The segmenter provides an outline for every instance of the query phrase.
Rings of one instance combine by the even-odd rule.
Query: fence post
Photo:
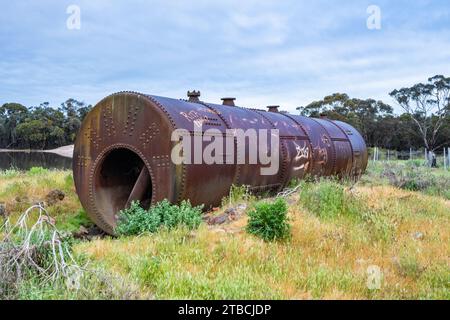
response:
[[[446,152],[447,156],[447,168],[450,169],[450,147],[448,148],[447,149],[447,154]]]
[[[447,150],[448,165],[449,169],[450,167],[450,146]]]
[[[446,154],[446,150],[444,146],[443,152],[444,151],[443,155],[444,159],[444,170],[448,169],[447,168],[447,163]]]

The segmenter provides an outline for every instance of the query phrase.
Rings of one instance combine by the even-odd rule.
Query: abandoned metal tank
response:
[[[222,198],[228,194],[232,185],[248,185],[252,191],[279,191],[293,179],[302,179],[305,175],[326,176],[336,175],[358,177],[366,169],[368,157],[365,142],[357,130],[344,122],[310,118],[278,111],[278,106],[268,106],[268,111],[235,106],[233,98],[223,98],[223,104],[212,104],[201,101],[199,91],[188,92],[188,101],[131,92],[122,92],[111,95],[100,101],[86,117],[75,142],[73,168],[76,189],[82,204],[90,217],[100,228],[113,234],[118,212],[129,205],[132,200],[140,200],[142,205],[147,207],[164,199],[176,203],[188,198],[193,205],[204,204],[208,207],[220,204]],[[266,144],[266,154],[276,155],[279,169],[270,174],[264,174],[262,169],[268,165],[261,162],[240,161],[236,134],[238,130],[246,131],[251,129],[278,133],[278,144]],[[209,163],[193,161],[178,162],[173,160],[174,147],[199,134],[204,136],[199,145],[192,144],[192,153],[205,151],[210,141],[225,137],[231,138],[231,148],[229,143],[224,143],[222,149],[214,151],[216,157],[223,158],[223,162]],[[254,145],[249,134],[242,145],[247,154]],[[172,139],[176,130],[182,130],[179,141]]]

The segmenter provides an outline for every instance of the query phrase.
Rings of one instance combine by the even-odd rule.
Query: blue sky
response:
[[[381,99],[394,105],[388,94],[393,89],[412,85],[436,74],[450,75],[450,4],[448,0],[388,1],[352,1],[348,0],[322,1],[270,1],[258,0],[202,1],[87,0],[83,1],[70,0],[10,1],[2,0],[0,14],[0,104],[13,101],[32,106],[48,100],[54,106],[71,97],[94,104],[103,97],[116,91],[129,90],[184,99],[188,89],[201,89],[203,101],[218,102],[222,96],[236,96],[238,105],[249,107],[262,107],[279,103],[283,109],[293,112],[295,108],[335,92],[347,92],[351,97]],[[70,30],[66,27],[67,7],[73,3],[81,8],[81,30]],[[381,30],[369,30],[366,25],[368,5],[378,5],[381,10]]]

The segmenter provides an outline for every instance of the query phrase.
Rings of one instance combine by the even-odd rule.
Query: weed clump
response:
[[[308,210],[313,213],[322,218],[334,218],[340,216],[356,216],[360,212],[361,203],[346,193],[345,187],[337,182],[330,180],[323,180],[317,183],[311,183],[307,182],[302,185],[300,193],[301,204]]]
[[[28,171],[28,175],[30,176],[41,175],[48,174],[49,170],[42,167],[31,167]]]
[[[130,207],[119,212],[119,217],[116,229],[115,230],[118,235],[138,235],[144,233],[154,233],[160,230],[161,228],[172,229],[178,226],[184,226],[191,230],[198,228],[198,227],[202,221],[202,206],[192,207],[189,201],[184,201],[179,205],[172,205],[168,200],[164,200],[151,207],[149,210],[143,209],[140,205],[139,201],[133,201]]]
[[[249,188],[249,186],[244,185],[240,186],[232,185],[230,189],[229,194],[228,196],[223,198],[222,201],[222,206],[224,207],[228,205],[236,204],[240,202],[251,201],[253,197],[250,193]]]
[[[300,205],[313,214],[324,220],[334,220],[342,218],[352,222],[362,224],[367,228],[368,232],[374,239],[386,241],[390,241],[395,230],[395,224],[389,213],[381,209],[377,210],[368,206],[364,197],[356,194],[347,189],[345,185],[340,184],[336,181],[324,179],[315,183],[307,182],[303,183],[300,192]]]
[[[422,267],[417,258],[414,254],[412,254],[409,252],[402,252],[400,256],[397,261],[395,261],[398,273],[404,277],[408,277],[416,279],[420,277],[421,273],[426,269]]]
[[[248,224],[246,229],[248,233],[255,235],[261,238],[265,241],[270,241],[283,240],[289,238],[291,235],[291,228],[287,214],[287,205],[285,200],[281,198],[272,203],[262,202],[255,204],[255,208],[248,213],[249,219]]]

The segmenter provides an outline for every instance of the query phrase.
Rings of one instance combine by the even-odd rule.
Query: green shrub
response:
[[[179,205],[172,205],[168,200],[164,200],[151,207],[149,210],[143,209],[140,205],[139,201],[133,201],[130,207],[119,212],[119,219],[116,229],[116,233],[120,235],[137,235],[148,232],[153,233],[158,231],[162,228],[172,229],[180,225],[185,226],[189,229],[197,229],[202,220],[202,206],[192,207],[189,201],[184,201]]]
[[[28,171],[28,175],[32,176],[35,175],[40,175],[47,174],[49,170],[42,167],[31,167]]]
[[[274,203],[262,202],[255,204],[255,208],[248,213],[249,219],[248,224],[246,229],[248,233],[255,235],[266,241],[284,240],[290,237],[290,232],[291,228],[287,214],[287,205],[284,199],[280,198],[273,202]]]

